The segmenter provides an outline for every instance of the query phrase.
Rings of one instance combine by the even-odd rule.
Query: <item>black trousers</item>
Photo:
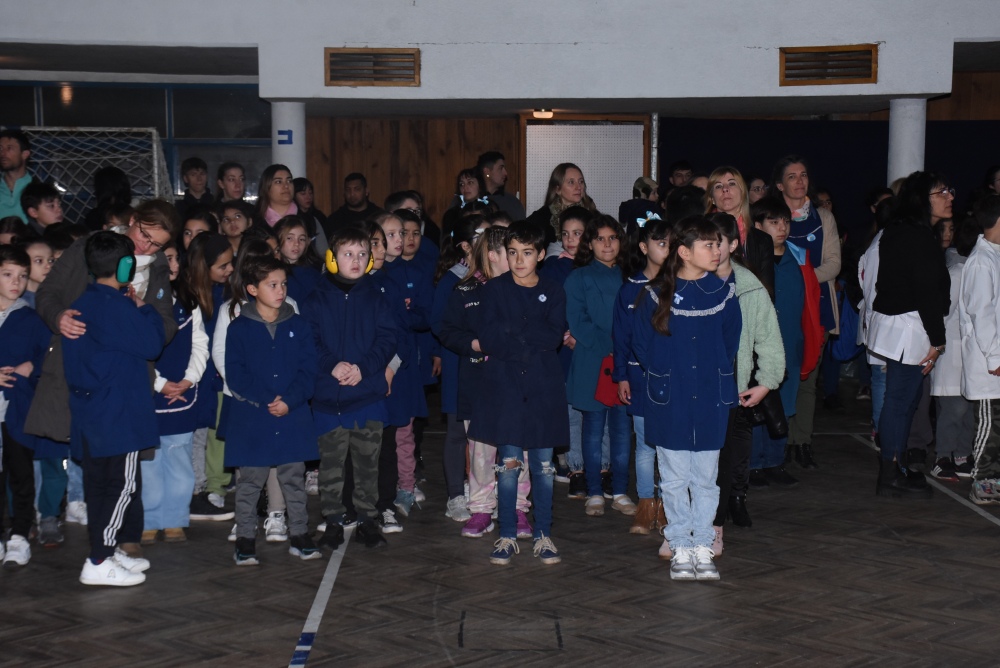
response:
[[[27,540],[35,517],[34,503],[35,493],[33,458],[33,451],[16,441],[9,432],[7,424],[3,422],[2,427],[3,450],[2,463],[3,470],[0,474],[0,528],[2,525],[7,499],[6,491],[9,487],[12,500],[11,509],[12,525],[11,534],[21,536]]]
[[[457,414],[446,414],[447,427],[443,453],[443,467],[448,496],[449,500],[456,497],[464,496],[464,488],[468,443],[464,421],[457,418]]]
[[[84,439],[82,467],[85,499],[87,505],[88,527],[91,546],[90,558],[96,562],[112,556],[120,543],[138,542],[142,532],[144,519],[141,492],[141,468],[139,462],[139,452],[103,457],[91,457],[87,443]]]
[[[723,526],[728,514],[728,504],[730,496],[745,496],[748,486],[748,468],[752,445],[752,426],[747,418],[748,411],[739,406],[730,409],[725,442],[720,452],[717,484],[720,489],[719,502],[713,526]]]

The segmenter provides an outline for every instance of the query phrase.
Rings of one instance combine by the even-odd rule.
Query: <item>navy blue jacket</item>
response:
[[[373,277],[366,275],[361,277],[348,294],[332,284],[333,276],[326,274],[300,310],[311,326],[318,356],[318,362],[313,409],[332,414],[354,411],[385,399],[388,389],[385,376],[386,367],[396,353],[397,333],[390,307]],[[334,368],[341,361],[358,365],[362,376],[361,382],[355,386],[343,386],[331,375]]]
[[[155,308],[148,304],[137,309],[133,302],[111,287],[95,283],[87,286],[82,295],[72,303],[72,308],[79,310],[87,332],[77,339],[62,338],[63,362],[68,389],[71,418],[71,448],[74,458],[82,459],[84,438],[88,444],[90,457],[105,457],[124,454],[157,446],[159,439],[148,361],[156,359],[163,349],[165,341],[163,319]]]
[[[9,403],[4,419],[11,436],[24,447],[33,448],[36,437],[23,433],[24,424],[42,369],[43,361],[48,350],[51,333],[36,312],[22,301],[20,306],[10,312],[0,327],[0,366],[17,366],[25,362],[32,362],[33,369],[29,377],[17,376],[11,388],[0,388],[0,392]]]
[[[443,347],[458,360],[457,393],[455,411],[457,418],[461,420],[471,420],[475,403],[483,391],[482,371],[484,367],[485,357],[472,349],[471,344],[477,338],[478,320],[481,314],[482,283],[476,282],[458,285],[450,294],[438,328],[437,333]],[[442,385],[444,386],[444,371]]]
[[[567,279],[571,272],[576,268],[573,259],[565,257],[549,256],[543,262],[538,275],[551,280],[564,287]],[[564,378],[568,378],[573,356],[573,349],[563,344],[559,351],[559,357],[564,373]],[[570,329],[567,321],[566,330]]]
[[[646,377],[632,350],[632,341],[634,329],[634,305],[640,292],[649,280],[641,270],[626,281],[619,290],[614,310],[612,331],[614,364],[612,378],[615,382],[628,381],[631,393],[631,403],[627,407],[628,414],[639,417],[643,417],[644,398],[646,393]]]
[[[669,321],[670,336],[659,334],[653,327],[651,318],[661,297],[646,286],[635,310],[633,352],[647,374],[645,413],[645,440],[648,445],[679,451],[701,451],[720,450],[724,443],[730,408],[736,406],[737,394],[734,365],[741,332],[742,317],[733,282],[722,280],[712,273],[706,273],[702,278],[692,281],[678,279]]]
[[[296,304],[302,304],[312,292],[322,277],[320,269],[316,267],[304,265],[293,266],[287,264],[287,295],[294,300]]]
[[[270,327],[260,320],[253,302],[244,305],[239,316],[229,326],[226,341],[226,361],[227,382],[233,394],[227,428],[225,466],[272,466],[315,459],[319,458],[316,434],[308,401],[313,395],[316,379],[317,355],[309,323],[285,303],[271,334]],[[288,405],[289,412],[281,417],[270,415],[267,406],[277,395]]]
[[[566,297],[562,287],[541,277],[536,287],[528,288],[517,285],[509,272],[487,282],[481,290],[481,307],[477,325],[477,337],[485,356],[482,386],[476,397],[469,433],[471,439],[496,445],[513,445],[525,449],[560,448],[569,445],[568,415],[565,408],[565,388],[557,353],[564,334]]]
[[[401,288],[383,269],[371,274],[377,284],[380,288],[393,315],[397,338],[396,354],[402,361],[393,378],[391,392],[385,401],[390,425],[404,428],[414,417],[425,417],[427,413],[426,399],[417,362],[418,357],[417,338],[410,325],[413,321],[422,318],[422,315],[411,313],[407,305]]]
[[[445,345],[441,338],[441,329],[443,318],[451,296],[460,280],[459,276],[454,270],[450,270],[444,274],[436,287],[431,312],[431,320],[432,332],[440,344],[438,348],[438,354],[441,358],[441,409],[443,413],[453,415],[457,413],[459,400],[459,356]]]
[[[437,379],[432,374],[432,356],[437,355],[437,344],[431,332],[431,313],[434,297],[434,288],[433,279],[435,264],[418,251],[417,255],[409,261],[400,258],[393,262],[385,264],[383,269],[397,283],[404,297],[410,299],[408,309],[411,314],[411,330],[416,333],[417,356],[416,365],[419,370],[419,378],[422,385],[437,383]]]
[[[191,355],[194,325],[192,314],[178,302],[174,302],[173,307],[175,320],[178,326],[177,332],[171,341],[164,349],[156,363],[156,372],[169,381],[178,381],[184,377]],[[158,425],[160,435],[186,434],[191,433],[201,426],[198,419],[200,414],[199,398],[200,382],[181,395],[183,400],[170,403],[166,396],[158,392],[154,394]]]

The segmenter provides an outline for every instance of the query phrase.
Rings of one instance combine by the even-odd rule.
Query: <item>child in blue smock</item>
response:
[[[644,288],[636,305],[633,352],[646,373],[645,441],[656,447],[661,479],[661,495],[668,524],[663,534],[671,550],[670,578],[681,580],[719,580],[711,546],[715,536],[712,524],[718,504],[719,489],[716,483],[719,453],[725,439],[728,411],[738,401],[734,367],[741,329],[741,316],[733,282],[726,282],[714,275],[721,258],[721,236],[716,225],[700,215],[683,219],[672,233],[671,250],[662,272]]]
[[[283,263],[276,259],[266,258],[241,267],[243,285],[253,300],[243,305],[239,316],[230,324],[226,337],[226,379],[233,397],[228,433],[231,438],[225,453],[225,464],[241,469],[236,491],[236,543],[234,559],[238,566],[258,564],[255,547],[257,503],[271,468],[275,467],[284,498],[289,531],[289,553],[304,560],[317,559],[322,555],[308,534],[307,497],[304,484],[305,461],[318,458],[314,427],[308,402],[314,393],[317,356],[310,326],[287,302],[287,273]]]

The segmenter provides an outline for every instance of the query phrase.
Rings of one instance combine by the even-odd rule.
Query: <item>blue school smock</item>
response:
[[[786,241],[806,250],[808,254],[812,267],[819,267],[823,261],[823,254],[824,233],[823,224],[817,209],[814,205],[810,204],[808,217],[803,220],[790,222],[789,236]],[[821,323],[826,331],[834,331],[838,325],[834,312],[834,306],[830,296],[830,290],[821,284],[819,309]]]
[[[544,260],[539,271],[539,276],[546,278],[565,288],[565,281],[575,268],[574,259],[565,257],[551,256]],[[572,363],[573,351],[569,346],[561,345],[559,352],[559,357],[564,373],[564,378],[568,378],[570,368]],[[568,322],[565,330],[569,330]]]
[[[158,391],[153,395],[159,431],[160,436],[193,433],[199,426],[199,418],[201,409],[199,405],[199,382],[182,394],[181,399],[170,404],[168,398]],[[169,381],[183,379],[191,356],[194,323],[192,313],[175,300],[173,307],[174,319],[178,326],[176,335],[165,348],[155,365],[158,374]]]
[[[391,391],[385,402],[388,415],[387,424],[398,427],[406,427],[414,417],[425,417],[428,413],[426,398],[417,365],[417,346],[416,335],[410,327],[411,318],[416,317],[410,313],[400,288],[383,269],[373,272],[371,276],[380,288],[392,314],[396,328],[397,346],[395,355],[402,361],[393,378]]]
[[[209,354],[203,376],[198,389],[200,400],[197,415],[197,424],[196,429],[221,427],[224,423],[222,419],[217,420],[219,404],[219,395],[223,390],[223,381],[214,364],[211,354],[217,320],[227,300],[226,295],[226,286],[222,284],[212,284],[212,295],[213,311],[210,318],[205,318],[203,312],[203,322],[208,338]],[[224,434],[217,434],[218,439],[224,438]],[[227,313],[224,317],[229,318]]]
[[[27,378],[17,375],[12,387],[0,388],[0,393],[9,402],[3,420],[15,441],[26,447],[36,450],[36,440],[46,440],[23,432],[24,425],[39,378],[52,333],[37,314],[22,297],[9,306],[6,317],[0,320],[0,366],[17,366],[25,362],[31,362],[33,367],[31,374]]]
[[[570,404],[580,411],[594,411],[603,410],[608,407],[596,400],[595,396],[602,360],[613,351],[612,325],[615,302],[619,291],[623,283],[621,270],[617,266],[608,267],[594,259],[588,264],[575,270],[567,277],[565,285],[566,301],[566,316],[571,334],[577,339],[566,384]]]
[[[737,388],[735,378],[735,361],[742,325],[742,318],[733,280],[724,281],[711,272],[695,281],[678,279],[669,321],[670,336],[654,331],[651,319],[661,297],[647,285],[635,311],[633,351],[647,374],[645,413],[645,437],[647,444],[672,450],[699,451],[721,450],[725,439],[729,410],[737,403]]]
[[[460,420],[471,420],[475,403],[484,392],[482,372],[486,356],[472,349],[472,342],[477,338],[478,322],[482,310],[480,299],[484,283],[478,281],[459,284],[450,294],[437,332],[442,345],[458,358],[458,367],[456,417]]]
[[[775,259],[775,307],[784,348],[786,368],[786,376],[779,387],[779,392],[786,416],[795,415],[798,391],[800,384],[800,374],[804,353],[804,335],[802,325],[802,317],[805,301],[805,286],[801,268],[795,256],[795,252],[786,242],[786,252]]]
[[[321,278],[321,273],[318,267],[303,265],[292,266],[287,264],[287,295],[294,300],[296,304],[302,304],[308,297],[315,288]]]
[[[641,270],[628,279],[620,288],[616,300],[613,318],[613,347],[614,363],[612,378],[615,382],[628,381],[631,392],[631,404],[626,406],[627,414],[639,417],[645,416],[643,410],[646,385],[646,377],[632,349],[632,341],[634,329],[635,303],[638,296],[649,280]]]
[[[337,279],[326,273],[304,305],[300,303],[300,310],[309,322],[314,338],[318,360],[316,368],[316,386],[313,402],[313,410],[336,415],[357,410],[385,400],[388,390],[385,375],[386,367],[396,353],[397,335],[390,307],[372,276],[364,275],[358,280],[349,293],[345,293],[331,282]],[[342,386],[330,373],[341,360],[358,365],[362,375],[362,381],[356,386]]]
[[[563,288],[541,277],[536,286],[530,288],[517,285],[509,272],[487,282],[478,292],[482,293],[477,335],[486,358],[483,367],[482,387],[475,402],[469,433],[471,439],[497,445],[514,445],[525,450],[567,447],[569,443],[569,424],[564,400],[565,390],[556,349],[562,344],[566,300]]]
[[[148,304],[136,309],[134,302],[109,286],[96,283],[87,286],[82,295],[70,306],[84,314],[78,317],[86,325],[86,333],[76,339],[62,338],[63,362],[68,387],[71,418],[71,451],[75,459],[83,459],[83,441],[87,441],[92,458],[122,455],[159,445],[159,438],[148,361],[155,360],[163,350],[165,339],[163,319],[155,308]]]
[[[319,459],[318,446],[308,401],[314,393],[316,375],[317,355],[309,323],[286,303],[282,304],[278,319],[270,326],[261,320],[254,303],[244,304],[240,315],[231,323],[227,333],[225,365],[228,385],[232,394],[225,460],[225,466],[272,466]],[[281,417],[270,415],[267,405],[279,395],[288,406],[289,412]]]
[[[389,265],[396,271],[391,273],[403,288],[406,297],[411,299],[409,309],[418,308],[426,320],[420,321],[419,328],[415,330],[417,347],[417,364],[421,386],[435,384],[439,381],[432,373],[433,362],[432,358],[439,355],[439,348],[431,329],[431,314],[434,297],[434,288],[433,279],[436,266],[436,256],[433,262],[426,256],[419,253],[410,260],[398,259]]]
[[[457,264],[444,274],[436,287],[431,312],[431,329],[438,343],[438,353],[441,359],[441,409],[443,413],[453,415],[457,413],[458,400],[459,368],[460,364],[459,357],[455,352],[444,345],[440,334],[443,317],[451,296],[456,286],[468,271],[468,266]]]

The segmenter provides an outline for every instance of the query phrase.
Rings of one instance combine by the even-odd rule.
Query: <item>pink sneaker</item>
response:
[[[489,513],[474,513],[466,523],[461,531],[462,537],[475,538],[480,538],[486,533],[493,531],[495,526]]]
[[[533,529],[527,517],[526,512],[518,510],[516,511],[517,521],[516,537],[520,539],[530,539],[533,535]]]

